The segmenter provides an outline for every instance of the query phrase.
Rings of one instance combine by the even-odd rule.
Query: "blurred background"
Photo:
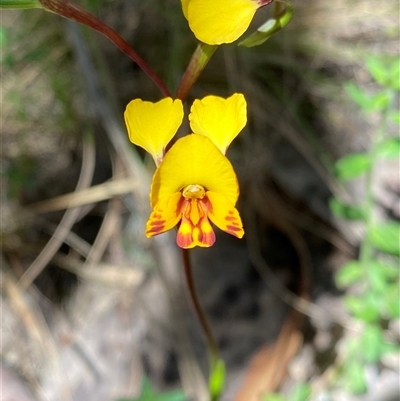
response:
[[[1,221],[2,395],[4,401],[58,400],[93,401],[139,400],[143,387],[153,394],[145,400],[206,400],[207,349],[187,295],[180,256],[171,233],[149,240],[144,237],[144,226],[149,214],[148,194],[153,168],[152,160],[128,142],[122,112],[133,97],[157,102],[162,96],[155,85],[130,59],[97,33],[42,10],[1,10],[0,14],[1,70]],[[380,401],[399,400],[399,351],[347,368],[347,344],[361,333],[364,326],[350,315],[342,302],[349,290],[338,288],[335,276],[343,264],[358,257],[364,234],[364,223],[334,215],[329,205],[333,197],[353,204],[365,200],[365,181],[362,176],[342,186],[335,176],[335,161],[350,153],[368,151],[380,121],[379,112],[362,112],[343,87],[350,81],[371,95],[379,89],[364,64],[367,57],[373,55],[384,60],[399,56],[399,3],[394,0],[350,1],[294,0],[295,14],[290,24],[260,47],[245,48],[232,44],[220,47],[193,88],[186,104],[188,110],[193,99],[213,94],[226,97],[241,91],[248,101],[248,125],[227,152],[238,174],[241,192],[238,208],[244,220],[245,236],[242,241],[218,232],[216,244],[210,249],[195,249],[192,253],[196,285],[227,366],[227,384],[223,401],[289,400]],[[120,33],[160,75],[174,94],[196,44],[177,0],[79,0],[82,5]],[[394,159],[377,164],[374,176],[374,215],[399,221],[399,162]],[[395,314],[379,318],[385,337],[399,344],[399,321]],[[273,6],[258,10],[250,32],[271,16]],[[398,135],[398,126],[390,124],[389,135]],[[353,391],[359,380],[363,380],[361,391]],[[181,132],[189,131],[187,121]]]

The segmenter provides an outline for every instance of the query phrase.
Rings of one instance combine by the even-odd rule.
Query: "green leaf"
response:
[[[347,93],[350,97],[363,111],[367,111],[370,110],[371,100],[370,96],[366,93],[354,83],[353,82],[349,82],[344,85],[344,88]]]
[[[400,349],[399,345],[395,343],[386,341],[382,344],[382,355],[389,354],[398,353]]]
[[[378,56],[369,56],[366,61],[366,65],[367,69],[375,81],[382,85],[382,86],[386,86],[388,82],[389,78],[389,72],[387,67],[381,60]]]
[[[375,293],[369,292],[360,297],[350,295],[344,297],[344,304],[350,313],[351,313],[358,319],[367,322],[372,323],[378,321],[380,317],[380,309],[378,300]]]
[[[400,137],[393,137],[380,144],[378,148],[378,156],[385,158],[392,159],[392,158],[396,159],[400,159]]]
[[[183,392],[179,390],[175,390],[163,393],[156,393],[151,384],[148,378],[144,378],[142,382],[141,393],[139,397],[134,399],[132,398],[124,398],[116,400],[118,401],[187,401],[187,398]]]
[[[361,336],[361,347],[364,358],[366,362],[370,363],[374,363],[378,361],[382,355],[383,349],[382,344],[383,346],[384,339],[382,334],[382,330],[379,326],[375,325],[367,325],[364,331]]]
[[[385,110],[389,106],[391,98],[390,93],[386,90],[383,91],[376,94],[371,97],[369,106],[367,110],[364,111],[381,111]]]
[[[396,282],[387,288],[384,297],[385,306],[386,310],[391,317],[394,318],[400,318],[400,294],[399,289]]]
[[[371,164],[371,160],[369,155],[365,153],[354,153],[345,156],[338,160],[335,165],[335,172],[338,179],[343,180],[350,180],[356,178],[364,173],[370,168]]]
[[[388,222],[379,224],[371,227],[368,233],[368,236],[372,244],[381,251],[391,254],[399,256],[400,254],[400,223],[393,221]]]
[[[329,205],[331,210],[335,216],[348,220],[363,220],[365,215],[363,207],[349,205],[342,202],[336,198],[331,198]]]
[[[398,279],[400,274],[400,270],[399,266],[394,266],[387,261],[373,260],[370,262],[374,269],[379,269],[382,273],[387,281]]]
[[[267,40],[274,34],[284,28],[291,20],[293,16],[293,7],[287,0],[279,2],[284,4],[285,8],[271,19],[267,20],[264,24],[257,29],[257,31],[252,34],[238,44],[239,46],[252,47],[257,46],[263,43]],[[279,10],[281,4],[278,4],[275,9],[275,10]]]
[[[390,79],[389,86],[394,89],[396,90],[400,90],[400,58],[396,58],[398,59],[395,59],[390,67]]]
[[[344,366],[344,377],[347,389],[354,394],[358,394],[365,393],[367,389],[365,377],[364,368],[360,360],[353,358],[348,360],[347,360]]]
[[[289,399],[291,401],[306,401],[310,398],[311,394],[311,387],[309,384],[303,383],[297,383],[291,392]]]
[[[367,269],[367,274],[370,285],[373,290],[378,293],[383,293],[386,289],[388,284],[386,280],[385,272],[384,270],[380,268],[380,266],[373,263],[369,263]]]
[[[339,288],[345,288],[353,284],[361,279],[363,275],[363,270],[361,265],[357,260],[352,260],[343,265],[339,271],[336,275],[335,279],[336,283]]]
[[[265,395],[263,396],[262,401],[286,401],[284,397],[281,395],[277,393],[270,393],[272,394]]]
[[[225,378],[226,374],[225,365],[222,359],[218,359],[215,364],[211,372],[210,371],[209,388],[212,401],[213,400],[218,400],[223,390],[225,383]]]
[[[390,120],[399,125],[400,125],[400,111],[395,110],[391,112],[390,112],[388,117],[389,117]]]
[[[5,9],[9,8],[14,9],[21,9],[38,8],[42,8],[42,7],[41,3],[37,0],[0,0],[0,9]]]

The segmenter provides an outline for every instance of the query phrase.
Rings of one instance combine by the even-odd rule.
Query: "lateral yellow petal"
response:
[[[224,231],[230,234],[239,238],[243,238],[244,232],[242,222],[239,214],[237,210],[231,202],[222,194],[210,191],[206,193],[206,197],[207,197],[211,206],[208,211],[208,216],[213,223],[219,228]]]
[[[231,43],[240,37],[248,28],[259,6],[255,0],[190,0],[188,6],[188,13],[187,17],[190,27],[197,39],[207,44],[214,45],[218,45],[224,43]]]
[[[188,9],[189,1],[191,0],[181,0],[182,7],[183,13],[186,19],[188,19]]]
[[[149,238],[169,230],[178,224],[182,216],[181,210],[184,200],[180,191],[173,194],[162,198],[158,202],[150,216],[146,225],[146,236]]]
[[[207,190],[223,194],[234,206],[238,198],[239,191],[237,179],[233,168],[230,162],[208,138],[204,136],[191,134],[179,139],[166,154],[162,162],[156,171],[153,177],[150,196],[152,207],[156,205],[158,200],[182,190],[186,186],[195,184],[203,186]]]
[[[213,95],[207,96],[200,100],[195,100],[191,108],[191,112],[189,116],[190,125],[194,133],[206,136],[219,148],[221,152],[225,154],[227,148],[235,137],[239,134],[246,124],[247,120],[247,104],[243,94],[236,93],[227,99]]]
[[[130,141],[135,144],[143,148],[152,155],[156,165],[159,165],[163,157],[165,148],[177,131],[182,122],[184,114],[182,102],[178,99],[167,98],[155,103],[136,99],[132,100],[127,106],[124,115]]]

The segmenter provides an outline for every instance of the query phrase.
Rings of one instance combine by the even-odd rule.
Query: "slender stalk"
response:
[[[176,98],[184,101],[193,85],[196,81],[218,47],[219,46],[213,45],[208,45],[201,42],[197,47],[193,54],[188,66],[183,76],[176,94]]]
[[[211,370],[213,370],[216,365],[219,358],[219,353],[217,344],[212,333],[211,327],[199,301],[193,278],[192,267],[190,257],[189,250],[185,249],[182,249],[182,253],[184,265],[184,269],[187,286],[195,311],[203,331],[206,337],[208,348],[210,354]]]
[[[161,78],[156,73],[132,48],[117,32],[90,13],[84,9],[66,0],[39,0],[42,6],[45,10],[53,12],[66,18],[83,24],[90,27],[105,36],[115,44],[118,48],[132,59],[154,82],[165,96],[171,96],[170,92]]]

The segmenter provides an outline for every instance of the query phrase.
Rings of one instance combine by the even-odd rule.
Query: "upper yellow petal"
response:
[[[151,203],[153,208],[157,204],[158,200],[168,195],[171,195],[191,184],[197,184],[203,186],[205,189],[224,194],[231,204],[235,205],[238,198],[239,191],[237,178],[230,162],[207,137],[199,135],[187,135],[176,142],[166,154],[162,162],[154,174],[151,189]]]
[[[237,39],[247,30],[256,11],[259,6],[255,0],[189,0],[187,15],[190,28],[193,32],[197,39],[207,44],[214,45],[225,43],[231,43]]]
[[[246,124],[247,120],[247,105],[243,94],[236,93],[226,99],[211,95],[206,97],[201,100],[195,100],[191,108],[191,112],[189,116],[190,125],[194,133],[206,136],[219,148],[221,152],[225,154],[227,148],[235,137],[237,136]]]
[[[182,7],[183,13],[186,19],[188,19],[188,9],[189,1],[191,0],[181,0]]]
[[[182,122],[184,114],[182,102],[178,99],[166,98],[156,103],[135,99],[130,102],[127,106],[124,115],[130,141],[135,144],[145,149],[153,158],[158,166],[163,158],[165,148],[177,131]]]

